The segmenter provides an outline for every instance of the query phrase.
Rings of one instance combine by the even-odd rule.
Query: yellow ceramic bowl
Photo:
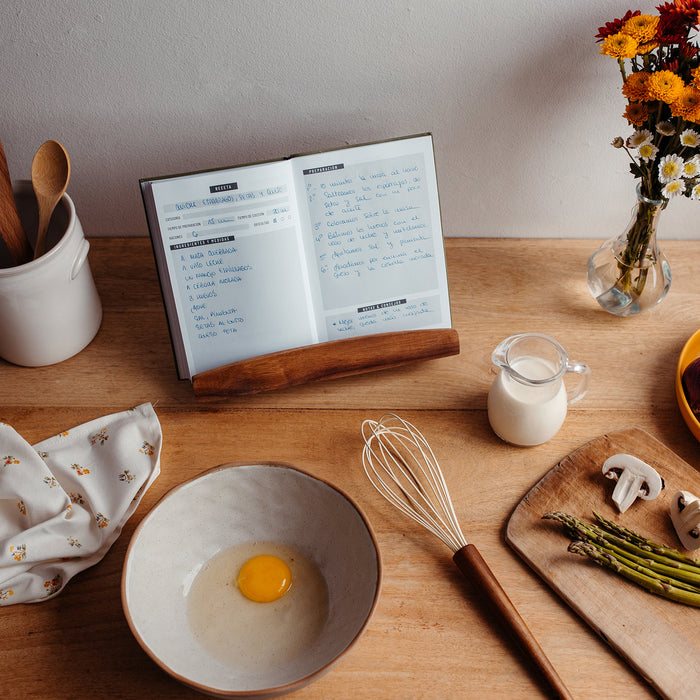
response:
[[[687,425],[695,437],[700,441],[700,423],[691,410],[682,387],[682,375],[684,370],[692,361],[700,356],[700,330],[697,330],[689,339],[686,343],[680,355],[677,367],[675,386],[677,399],[681,413]]]

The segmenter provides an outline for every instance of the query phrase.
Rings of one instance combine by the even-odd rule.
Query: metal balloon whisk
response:
[[[362,429],[365,446],[363,453],[363,466],[368,477],[377,490],[399,510],[416,521],[443,541],[454,553],[468,544],[457,519],[441,469],[427,440],[414,426],[393,414],[386,414],[379,422],[368,420],[363,421]]]
[[[455,563],[465,577],[478,583],[482,591],[492,602],[524,651],[533,659],[546,680],[559,697],[568,699],[572,696],[475,546],[467,542],[457,519],[445,480],[437,460],[427,440],[414,425],[389,412],[378,421],[366,420],[362,423],[362,433],[365,444],[362,455],[364,470],[373,486],[399,510],[431,532],[451,549]]]

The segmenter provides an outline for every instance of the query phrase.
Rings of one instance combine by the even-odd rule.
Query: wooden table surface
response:
[[[104,308],[104,321],[96,339],[78,356],[49,368],[20,368],[0,361],[1,416],[32,444],[90,419],[152,401],[163,428],[162,472],[104,560],[74,578],[59,596],[43,603],[0,607],[0,698],[193,698],[202,696],[171,679],[146,656],[130,632],[121,609],[120,578],[128,541],[139,521],[169,488],[223,462],[285,461],[335,483],[357,501],[374,526],[384,566],[383,592],[368,630],[353,650],[325,677],[293,695],[297,699],[547,697],[532,667],[504,635],[476,593],[460,576],[445,546],[389,506],[370,486],[361,468],[360,422],[392,410],[418,425],[436,450],[466,536],[475,543],[576,698],[654,698],[656,693],[531,571],[504,541],[504,527],[513,509],[533,484],[570,451],[609,431],[638,425],[696,468],[700,467],[700,446],[682,421],[674,396],[675,362],[686,339],[700,327],[700,295],[697,288],[700,242],[661,241],[673,272],[672,290],[660,306],[637,318],[619,319],[600,310],[586,290],[585,263],[596,241],[448,239],[446,243],[453,320],[461,341],[461,355],[267,394],[219,400],[195,398],[189,383],[177,381],[150,243],[147,239],[92,239],[90,261]],[[486,416],[486,396],[491,380],[490,352],[504,337],[520,331],[539,331],[558,338],[572,357],[590,364],[593,379],[587,396],[571,407],[564,428],[547,444],[531,448],[510,447],[493,435]]]

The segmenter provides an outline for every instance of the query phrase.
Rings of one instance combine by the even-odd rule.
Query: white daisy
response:
[[[700,200],[700,184],[696,184],[692,189],[690,195],[690,199],[699,200]]]
[[[700,175],[700,155],[697,155],[685,161],[683,168],[683,177],[688,178],[694,178]]]
[[[677,196],[684,194],[686,185],[684,181],[680,179],[674,179],[669,182],[665,186],[662,191],[662,196],[668,199]]]
[[[659,149],[651,143],[645,143],[640,146],[638,150],[639,155],[641,160],[649,162],[653,161],[655,159]]]
[[[694,148],[700,146],[700,134],[692,129],[685,129],[680,136],[680,141],[683,146]]]
[[[681,177],[682,175],[684,162],[682,158],[675,154],[671,154],[662,157],[659,164],[658,173],[660,182],[664,183],[668,183]]]
[[[634,132],[628,139],[628,146],[634,148],[638,148],[643,145],[651,142],[653,137],[651,132],[647,129],[643,129]]]
[[[671,123],[667,121],[657,123],[656,127],[656,131],[661,134],[667,136],[671,136],[676,133],[675,126]]]

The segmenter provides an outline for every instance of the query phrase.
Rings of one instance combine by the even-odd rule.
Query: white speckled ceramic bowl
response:
[[[287,464],[227,465],[209,471],[171,490],[142,520],[129,543],[122,579],[122,604],[129,626],[141,646],[155,662],[176,679],[204,693],[222,697],[268,698],[291,692],[318,679],[346,654],[363,633],[376,607],[381,585],[381,563],[375,537],[366,519],[349,497],[333,486]],[[325,578],[329,596],[329,617],[318,639],[300,657],[283,666],[259,672],[237,670],[208,654],[193,637],[187,621],[187,593],[200,568],[218,552],[243,542],[272,541],[290,545],[312,560]]]

